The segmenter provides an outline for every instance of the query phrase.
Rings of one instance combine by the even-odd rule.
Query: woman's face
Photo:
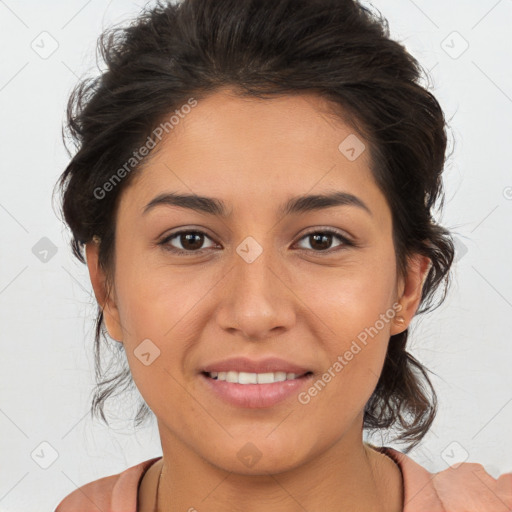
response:
[[[348,126],[323,113],[327,108],[321,99],[310,94],[269,100],[243,99],[223,90],[201,101],[174,127],[147,165],[122,193],[117,214],[114,287],[104,312],[110,336],[123,342],[136,386],[158,419],[163,446],[182,447],[218,467],[241,473],[277,472],[293,468],[336,446],[341,440],[360,441],[363,409],[378,381],[390,336],[407,328],[393,323],[399,309],[407,324],[417,307],[424,268],[416,265],[405,280],[398,279],[392,237],[391,212],[369,169],[369,152]],[[252,391],[243,384],[214,381],[201,370],[236,356],[258,362],[266,358],[279,358],[313,374],[286,384],[250,384]],[[170,200],[151,202],[165,194],[204,196],[224,205],[225,215],[173,204]],[[344,201],[303,201],[286,213],[283,209],[299,196],[326,195],[335,192],[351,195]],[[88,245],[88,262],[97,296],[101,297],[101,277],[95,266],[96,249]],[[284,394],[280,400],[258,399],[259,386],[271,386]],[[219,390],[241,394],[229,402]]]

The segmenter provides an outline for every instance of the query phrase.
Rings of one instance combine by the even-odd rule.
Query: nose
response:
[[[251,341],[263,340],[289,330],[295,322],[296,314],[293,291],[290,287],[290,280],[278,255],[272,255],[270,249],[264,249],[256,259],[251,262],[238,254],[234,256],[233,266],[226,276],[222,286],[220,305],[217,309],[216,319],[219,326],[225,331],[233,335],[237,335]]]

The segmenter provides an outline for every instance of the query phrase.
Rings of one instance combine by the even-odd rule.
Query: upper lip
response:
[[[297,375],[301,375],[311,371],[306,368],[296,364],[274,357],[270,357],[258,360],[253,360],[243,357],[235,357],[209,364],[203,367],[200,371],[209,373],[214,372],[224,372],[230,371],[254,373],[261,373],[280,372],[293,373]]]

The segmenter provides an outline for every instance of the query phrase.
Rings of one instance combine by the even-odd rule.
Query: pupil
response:
[[[324,243],[320,243],[320,245],[316,247],[317,249],[324,250],[329,248],[332,236],[333,235],[327,234],[313,234],[315,235],[311,235],[311,239],[312,237],[315,242],[310,245],[314,248],[317,241],[323,242]]]
[[[192,234],[187,234],[181,235],[181,239],[180,241],[182,245],[185,249],[199,249],[201,246],[203,242],[203,235],[202,235],[198,233],[190,233]],[[196,237],[196,241],[195,245],[193,242],[193,238]],[[199,239],[198,243],[197,239]],[[188,248],[187,246],[188,243]]]

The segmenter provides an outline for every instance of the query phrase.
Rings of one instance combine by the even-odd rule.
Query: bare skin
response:
[[[362,440],[363,410],[380,376],[390,336],[406,329],[418,307],[429,260],[419,254],[410,260],[406,276],[397,275],[390,208],[371,175],[369,147],[354,162],[349,160],[337,147],[354,130],[325,113],[329,107],[316,95],[287,96],[270,100],[243,99],[226,89],[200,101],[163,141],[146,166],[123,192],[117,213],[115,267],[110,294],[105,284],[106,275],[98,265],[97,244],[87,244],[87,262],[96,297],[103,308],[105,323],[111,337],[124,344],[134,381],[157,418],[164,459],[152,465],[141,482],[138,511],[154,511],[159,474],[162,470],[158,510],[171,512],[191,510],[226,511],[372,511],[397,512],[403,509],[403,485],[400,470],[391,459],[367,447]],[[209,390],[199,372],[201,366],[236,355],[257,359],[273,355],[311,369],[318,380],[362,333],[398,303],[403,324],[391,318],[307,405],[294,396],[266,409],[249,409],[226,404]],[[372,212],[354,205],[341,205],[282,216],[277,210],[293,196],[325,193],[342,190],[359,198]],[[213,197],[223,201],[230,215],[223,217],[170,205],[158,205],[143,214],[146,205],[164,191]],[[133,351],[147,338],[161,351],[150,365],[142,364]],[[264,251],[250,264],[235,249],[250,235]],[[347,245],[334,234],[326,250],[320,250],[311,236],[328,230],[334,230],[356,245]],[[250,441],[262,456],[251,468],[244,464],[237,455]],[[206,233],[201,241],[168,236],[184,229]],[[167,238],[166,247],[189,251],[187,255],[174,254],[158,243]]]

